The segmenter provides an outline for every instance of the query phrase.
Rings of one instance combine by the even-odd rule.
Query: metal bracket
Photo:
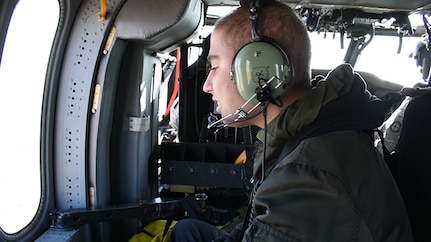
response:
[[[136,218],[140,218],[145,222],[150,222],[160,218],[164,218],[176,216],[184,213],[179,200],[169,200],[158,198],[147,201],[142,201],[136,204],[112,206],[101,208],[75,209],[70,209],[62,211],[52,210],[50,214],[52,222],[52,227],[63,229],[68,228],[72,228],[80,225],[97,222],[103,222],[120,219]]]

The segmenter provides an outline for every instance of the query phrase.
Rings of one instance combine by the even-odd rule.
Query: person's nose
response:
[[[211,76],[209,75],[205,81],[203,87],[203,91],[206,93],[211,93],[212,89],[212,85]]]

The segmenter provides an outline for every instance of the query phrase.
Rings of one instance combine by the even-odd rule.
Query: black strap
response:
[[[383,150],[384,159],[387,161],[389,160],[390,155],[391,155],[389,150],[387,148],[385,144],[385,141],[383,133],[380,129],[375,129],[374,132],[376,132],[378,135],[381,141],[382,150]]]
[[[143,228],[142,232],[153,238],[156,236],[157,235],[155,235],[144,229]]]
[[[169,229],[173,222],[173,220],[174,219],[170,218],[166,220],[166,224],[165,225],[163,234],[161,242],[162,241],[163,241]]]
[[[168,218],[166,221],[166,222],[163,233],[162,240],[160,241],[164,241],[163,240],[167,234],[168,231],[174,220],[173,218]],[[149,236],[153,238],[154,238],[157,236],[148,231],[144,229],[142,231]]]

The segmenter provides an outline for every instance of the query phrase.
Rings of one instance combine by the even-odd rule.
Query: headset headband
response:
[[[261,14],[261,9],[258,2],[255,0],[250,3],[249,13],[250,13],[251,24],[252,26],[251,31],[252,41],[259,40],[260,38],[260,36],[258,32],[258,19],[260,12]]]

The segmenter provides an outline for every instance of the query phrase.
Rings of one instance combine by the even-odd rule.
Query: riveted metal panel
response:
[[[81,208],[85,208],[87,203],[86,164],[86,152],[87,124],[91,94],[91,90],[93,90],[93,73],[97,65],[99,54],[104,45],[102,44],[110,30],[110,18],[119,6],[122,0],[108,2],[108,15],[105,21],[99,21],[100,2],[97,0],[91,0],[81,3],[85,7],[81,9],[77,16],[71,31],[69,40],[65,54],[62,71],[60,78],[56,114],[55,147],[55,165],[54,169],[55,178],[56,206],[58,209]]]
[[[58,241],[67,242],[81,242],[92,241],[92,240],[89,235],[89,229],[90,231],[89,225],[85,225],[78,228],[68,229],[60,229],[53,227],[48,230],[38,238],[35,242],[60,242]]]

